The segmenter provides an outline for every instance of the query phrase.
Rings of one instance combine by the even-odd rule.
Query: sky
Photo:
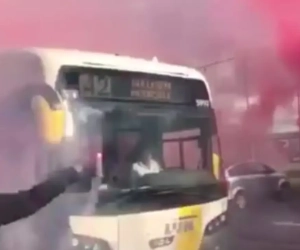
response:
[[[0,23],[1,47],[28,46],[67,47],[89,50],[95,50],[103,52],[116,53],[149,58],[156,56],[168,61],[196,65],[205,63],[229,55],[237,43],[248,43],[257,37],[258,29],[253,16],[247,9],[245,4],[240,4],[235,0],[222,1],[218,0],[150,0],[117,0],[113,1],[103,0],[87,0],[83,1],[65,0],[28,0],[24,1],[12,0],[0,0]],[[261,34],[259,40],[264,40]]]

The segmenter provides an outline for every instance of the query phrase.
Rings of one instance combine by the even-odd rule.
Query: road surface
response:
[[[229,215],[229,224],[228,229],[231,248],[233,250],[270,250],[300,250],[300,197],[293,196],[289,202],[277,202],[267,199],[256,207],[240,213],[230,208]]]

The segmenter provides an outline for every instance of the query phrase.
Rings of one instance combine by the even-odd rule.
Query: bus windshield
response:
[[[77,110],[73,113],[80,145],[83,154],[91,164],[96,164],[99,160],[103,171],[106,182],[112,185],[126,188],[144,185],[144,183],[139,183],[139,178],[149,174],[157,174],[163,171],[178,170],[188,170],[207,169],[208,148],[210,140],[210,133],[209,129],[210,121],[209,117],[201,117],[195,108],[182,109],[165,108],[152,105],[136,105],[103,102],[90,102],[78,101],[72,108]]]
[[[164,75],[93,68],[63,67],[62,72],[64,84],[60,88],[64,98],[66,98],[74,120],[76,140],[81,156],[87,164],[96,165],[98,169],[98,174],[101,178],[99,205],[102,214],[107,210],[110,214],[112,210],[109,204],[113,203],[113,208],[117,208],[116,213],[138,211],[145,209],[145,211],[163,209],[212,201],[224,196],[220,189],[220,184],[212,175],[212,137],[216,134],[214,114],[211,106],[207,87],[202,80]],[[123,201],[131,205],[128,210],[123,207]],[[116,205],[116,201],[122,201],[120,206]]]

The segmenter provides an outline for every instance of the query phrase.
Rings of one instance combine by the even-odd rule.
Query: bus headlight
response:
[[[100,239],[95,238],[86,236],[73,235],[72,239],[71,240],[72,249],[77,250],[111,250],[111,249],[107,241]]]
[[[227,217],[226,213],[224,213],[218,216],[208,223],[208,225],[206,226],[204,235],[209,235],[213,234],[221,229],[225,226],[226,226],[227,222]]]

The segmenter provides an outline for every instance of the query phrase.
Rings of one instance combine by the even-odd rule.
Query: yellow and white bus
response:
[[[212,166],[221,164],[217,140],[218,136],[210,88],[204,76],[195,69],[162,63],[156,60],[145,60],[122,56],[71,50],[34,48],[13,50],[5,52],[2,57],[9,59],[13,65],[20,68],[19,78],[27,83],[26,92],[32,106],[36,112],[37,119],[45,146],[42,160],[47,169],[51,169],[59,161],[63,164],[70,164],[80,157],[88,164],[97,165],[98,174],[101,178],[101,184],[97,190],[99,198],[92,213],[88,215],[74,214],[69,220],[73,238],[70,243],[74,249],[88,249],[123,250],[134,249],[137,245],[141,249],[196,250],[212,247],[222,249],[221,232],[226,228],[227,192],[221,182],[213,175],[219,176],[220,166]],[[140,176],[133,186],[131,182],[132,164],[138,160],[138,153],[146,144],[161,171]]]

